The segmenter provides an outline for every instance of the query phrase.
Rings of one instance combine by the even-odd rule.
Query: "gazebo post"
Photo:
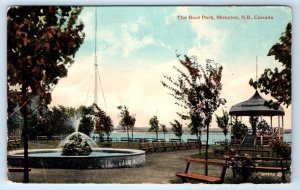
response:
[[[282,115],[282,139],[283,141],[284,133],[284,119]]]
[[[279,115],[278,118],[278,133],[279,139],[281,134],[280,128],[281,130],[280,117]]]
[[[271,127],[273,127],[272,120],[272,116],[270,116],[270,123]]]

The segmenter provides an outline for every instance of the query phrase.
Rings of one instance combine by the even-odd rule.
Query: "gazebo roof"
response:
[[[232,106],[229,112],[230,115],[239,116],[274,116],[281,115],[281,116],[285,115],[283,108],[281,106],[277,109],[271,108],[265,105],[266,100],[260,96],[260,95],[257,90],[254,95],[249,99],[243,102],[236,104]]]

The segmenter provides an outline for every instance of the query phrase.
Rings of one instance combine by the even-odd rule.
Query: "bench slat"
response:
[[[24,167],[10,167],[12,166],[8,167],[8,171],[11,172],[24,172],[25,168],[24,170]],[[31,168],[28,168],[28,171],[31,171]]]
[[[178,173],[175,175],[181,178],[186,178],[194,180],[196,180],[204,182],[217,183],[222,181],[221,178],[213,176],[206,176],[201,174],[191,173],[187,173],[181,172],[183,173]]]
[[[209,160],[206,161],[205,159],[199,159],[187,158],[186,160],[187,162],[196,163],[200,163],[204,164],[206,163],[212,165],[216,165],[223,166],[224,164],[224,162],[215,161]]]

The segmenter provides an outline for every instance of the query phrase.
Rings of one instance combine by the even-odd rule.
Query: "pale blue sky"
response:
[[[196,55],[201,64],[207,59],[213,59],[224,67],[222,96],[228,100],[225,109],[229,110],[232,105],[248,99],[253,95],[254,91],[248,84],[250,78],[255,78],[255,71],[256,55],[258,59],[258,75],[262,73],[265,68],[271,68],[282,65],[275,61],[273,57],[266,56],[269,50],[279,39],[287,24],[292,18],[291,8],[282,6],[250,6],[246,7],[226,6],[199,6],[169,6],[161,7],[157,6],[147,7],[138,6],[134,7],[106,7],[97,7],[97,56],[107,107],[107,112],[113,119],[115,124],[118,124],[117,105],[127,105],[131,111],[137,115],[137,126],[148,126],[148,121],[152,116],[157,114],[161,122],[167,124],[174,119],[178,119],[176,112],[181,110],[174,105],[174,100],[163,87],[160,82],[165,74],[176,76],[173,69],[173,65],[179,65],[175,55],[175,50],[182,54]],[[90,105],[93,100],[94,55],[95,7],[85,7],[80,17],[85,25],[86,40],[76,55],[74,64],[69,70],[68,77],[61,80],[53,92],[53,100],[52,105],[78,106],[84,104]],[[179,20],[177,16],[191,16],[197,16],[234,16],[249,15],[254,18],[254,16],[272,16],[273,19],[231,20],[188,20]],[[285,123],[287,128],[291,128],[291,107],[286,112]],[[99,92],[99,104],[104,108],[103,98]],[[214,121],[211,126],[216,126]]]

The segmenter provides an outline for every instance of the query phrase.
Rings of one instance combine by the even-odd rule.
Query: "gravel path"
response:
[[[33,183],[119,183],[123,184],[134,183],[160,183],[158,184],[170,183],[170,181],[176,179],[175,173],[185,170],[185,161],[183,160],[186,156],[197,153],[197,150],[186,150],[188,151],[167,152],[146,154],[146,163],[144,166],[136,168],[107,169],[87,169],[83,170],[69,169],[39,169],[33,168],[30,174],[30,182]],[[8,180],[15,182],[22,182],[23,173],[8,172]]]
[[[33,168],[30,173],[30,183],[84,183],[107,184],[105,183],[114,184],[142,184],[146,183],[165,184],[175,183],[181,181],[174,175],[178,172],[184,171],[186,164],[184,160],[187,156],[198,153],[198,150],[189,150],[185,151],[166,152],[146,154],[146,162],[144,166],[136,168],[105,169],[87,169],[83,170],[75,169],[39,169]],[[281,177],[276,174],[271,174],[266,176],[254,174],[255,183],[281,183]],[[8,172],[8,180],[14,182],[22,182],[23,177],[23,173],[13,172]],[[228,183],[239,183],[239,181],[234,181],[231,170],[227,168],[225,182]],[[209,175],[220,175],[221,168],[217,167],[209,167]],[[204,171],[203,166],[199,167],[191,164],[190,170]],[[288,175],[288,182],[290,179],[290,175]]]

